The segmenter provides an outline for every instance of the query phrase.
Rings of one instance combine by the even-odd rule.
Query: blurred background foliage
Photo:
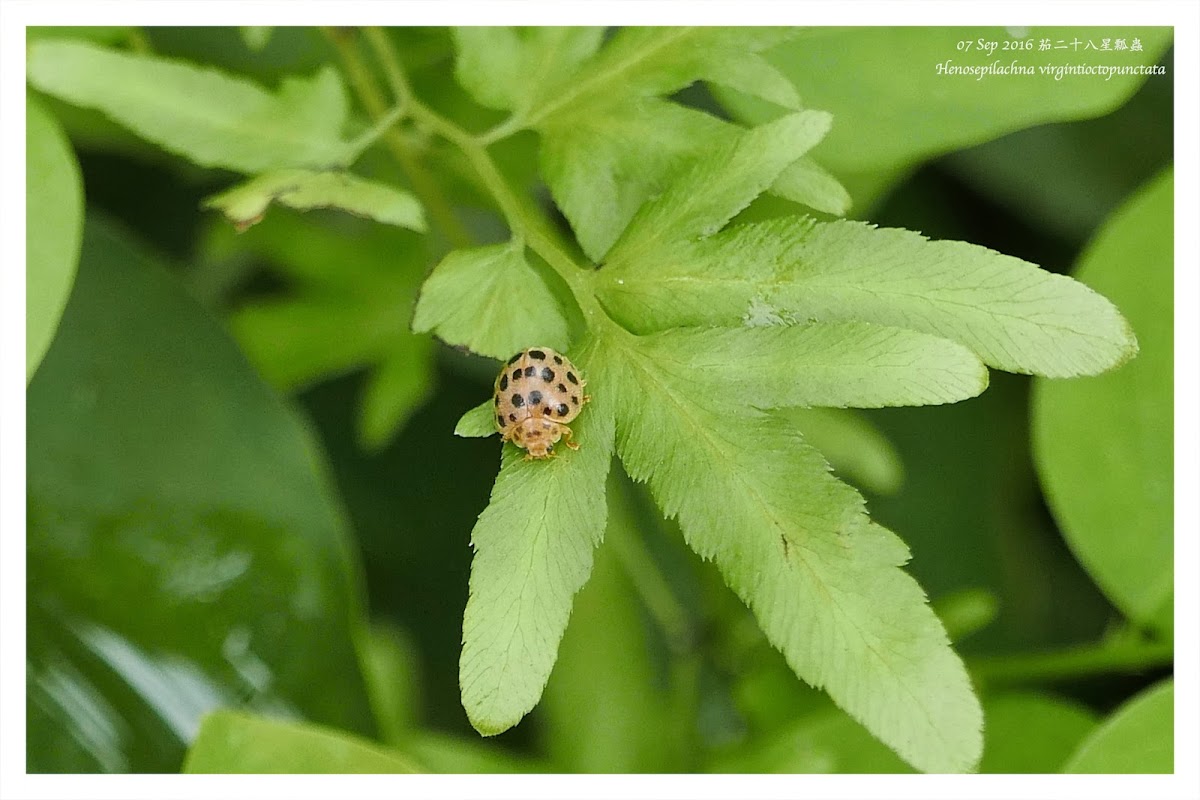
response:
[[[618,469],[611,480],[609,527],[591,579],[580,594],[543,702],[515,730],[485,741],[471,729],[459,700],[457,663],[471,554],[468,540],[499,463],[496,440],[452,437],[457,418],[488,395],[495,365],[408,331],[422,278],[450,246],[444,230],[423,236],[335,213],[276,210],[242,234],[199,201],[231,185],[231,175],[172,157],[100,115],[33,91],[30,97],[71,140],[86,192],[86,220],[77,279],[56,337],[28,389],[29,771],[176,771],[228,771],[909,771],[905,764],[791,672],[742,605]],[[768,54],[797,84],[806,104],[834,112],[836,135],[812,154],[851,189],[854,217],[983,245],[1077,277],[1113,299],[1134,325],[1143,353],[1116,374],[1056,384],[997,372],[983,396],[953,406],[875,410],[848,416],[795,412],[841,474],[866,492],[872,513],[912,547],[911,569],[944,619],[982,694],[987,723],[983,771],[1170,770],[1172,470],[1171,346],[1172,88],[1168,30],[1142,36],[1169,74],[1089,99],[1100,78],[1073,78],[1078,104],[1001,77],[931,100],[930,66],[956,37],[920,29],[868,29],[800,38]],[[31,30],[30,37],[77,37],[213,66],[269,85],[337,60],[328,40],[314,29],[118,28]],[[449,31],[426,27],[390,31],[421,98],[470,130],[485,130],[503,116],[475,105],[455,82]],[[408,143],[476,244],[502,240],[506,230],[452,150],[416,135]],[[537,180],[536,137],[523,133],[491,148],[508,179],[550,205]],[[679,99],[714,113],[755,121],[765,112],[742,98],[694,86]],[[355,172],[400,186],[410,180],[381,147],[357,161]],[[794,211],[785,200],[763,198],[745,216]],[[987,95],[990,106],[963,123],[962,97]]]

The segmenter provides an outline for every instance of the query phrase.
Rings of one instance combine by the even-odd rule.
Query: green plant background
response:
[[[229,174],[174,158],[95,112],[31,90],[30,134],[51,180],[40,197],[82,241],[76,279],[56,334],[28,387],[28,770],[33,771],[597,771],[906,771],[911,769],[819,693],[800,683],[742,605],[619,469],[610,477],[608,525],[592,576],[579,595],[543,701],[516,729],[482,740],[461,706],[457,670],[471,557],[469,535],[496,473],[497,441],[452,436],[458,417],[488,396],[495,362],[454,351],[408,329],[415,297],[447,230],[428,236],[330,212],[275,210],[241,235],[200,201],[230,186]],[[1172,133],[1169,30],[1140,31],[1169,75],[1107,89],[1079,77],[1067,88],[961,81],[928,103],[930,52],[995,30],[870,30],[815,33],[767,51],[809,106],[832,112],[835,133],[812,154],[851,190],[853,217],[989,247],[1076,277],[1110,297],[1130,320],[1142,346],[1139,358],[1112,374],[1062,383],[995,372],[986,394],[948,407],[869,410],[844,419],[807,411],[810,437],[866,496],[874,518],[902,535],[915,555],[907,568],[930,596],[979,690],[987,723],[981,772],[1171,771]],[[270,85],[339,61],[331,43],[314,29],[114,29],[33,30],[30,38],[89,39],[210,65]],[[420,98],[475,131],[503,120],[503,114],[475,105],[454,80],[452,36],[444,28],[389,31]],[[505,229],[450,153],[417,142],[467,238],[478,245],[501,241]],[[533,134],[521,134],[492,148],[503,173],[517,187],[536,181]],[[684,101],[761,122],[771,111],[727,89],[685,89]],[[60,125],[73,145],[86,195],[86,223],[68,203],[74,174],[61,152]],[[358,162],[370,177],[403,186],[405,179],[380,147]],[[52,331],[62,296],[35,297],[31,277],[30,320]],[[46,276],[61,285],[71,253],[47,252]],[[789,202],[764,196],[744,216],[773,216]],[[53,236],[30,225],[31,242]]]

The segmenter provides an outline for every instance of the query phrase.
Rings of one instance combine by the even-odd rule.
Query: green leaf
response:
[[[524,122],[533,127],[569,124],[569,120],[591,116],[626,98],[670,94],[698,80],[722,81],[727,75],[730,82],[751,90],[760,90],[774,98],[786,93],[789,106],[794,98],[764,66],[743,67],[742,63],[758,52],[796,34],[796,29],[783,28],[721,27],[629,27],[621,29],[601,51],[572,76],[569,86],[526,113]]]
[[[844,215],[851,209],[852,199],[849,193],[835,177],[807,156],[796,161],[784,171],[769,190],[780,197],[804,204],[815,210],[838,216]]]
[[[638,208],[715,141],[729,141],[737,137],[740,128],[708,114],[657,98],[701,79],[721,81],[761,95],[792,109],[799,104],[793,87],[756,52],[796,33],[792,28],[624,28],[593,58],[600,41],[600,28],[456,28],[456,76],[483,105],[513,110],[513,118],[502,127],[512,131],[533,126],[542,136],[542,174],[589,257],[599,262]],[[786,196],[832,213],[848,205],[844,192],[832,177],[813,166],[805,176],[796,175],[781,191]]]
[[[809,107],[831,111],[838,123],[813,155],[838,175],[893,169],[992,139],[1016,130],[1050,122],[1103,116],[1125,102],[1148,77],[1144,75],[1077,76],[1031,75],[955,75],[938,73],[938,64],[949,62],[952,67],[984,67],[997,61],[1041,68],[1078,64],[1084,55],[1082,40],[1089,38],[1076,28],[1032,27],[1017,38],[1001,27],[858,27],[836,30],[778,45],[763,55],[788,78]],[[1171,43],[1171,28],[1105,27],[1103,38],[1141,39],[1143,52],[1087,50],[1087,64],[1110,66],[1149,65],[1158,61]],[[780,115],[778,108],[746,95],[718,89],[718,98],[741,120],[755,125]],[[982,41],[1002,44],[1030,41],[1035,49],[1012,51],[957,50],[957,43]],[[1042,39],[1067,43],[1066,48],[1039,49]],[[1069,43],[1081,40],[1079,52]]]
[[[285,169],[265,173],[205,200],[203,205],[220,211],[241,230],[259,222],[271,203],[276,202],[300,210],[320,208],[334,208],[380,222],[420,231],[426,230],[422,207],[411,193],[344,172]]]
[[[662,193],[641,207],[610,252],[607,260],[610,265],[631,265],[653,254],[668,243],[713,234],[775,181],[783,171],[815,145],[829,129],[831,117],[824,112],[801,111],[745,133],[737,139],[720,146]]]
[[[99,110],[158,146],[204,167],[220,167],[251,174],[284,167],[324,168],[345,165],[355,154],[351,145],[340,138],[348,114],[347,97],[337,72],[331,67],[322,68],[311,79],[286,78],[275,95],[251,82],[208,68],[154,56],[125,53],[78,41],[42,40],[28,45],[27,78],[35,88],[75,105]]]
[[[1082,739],[1096,728],[1097,718],[1091,710],[1072,701],[1046,694],[1013,692],[997,695],[984,703],[986,741],[979,769],[981,773],[1005,774],[1022,773],[1057,773]]]
[[[526,347],[542,345],[564,352],[569,342],[567,324],[557,300],[542,277],[527,261],[522,243],[515,242],[452,252],[434,269],[421,290],[412,325],[415,332],[434,332],[444,341],[480,354],[503,360]]]
[[[917,583],[899,568],[910,556],[900,539],[867,519],[860,495],[828,474],[827,464],[786,421],[744,404],[742,393],[712,393],[705,380],[683,364],[658,361],[636,336],[618,339],[607,339],[600,357],[623,368],[606,372],[605,392],[610,393],[618,422],[617,449],[631,477],[648,483],[665,515],[678,518],[687,542],[702,558],[714,560],[728,584],[754,612],[766,636],[803,680],[828,692],[832,699],[908,762],[925,771],[966,771],[979,759],[981,714],[965,671]]]
[[[780,416],[798,429],[807,441],[823,455],[835,471],[851,482],[867,490],[882,494],[891,494],[898,491],[903,481],[903,465],[895,448],[882,432],[862,415],[847,409],[821,408],[789,408],[780,412]]]
[[[489,399],[468,411],[459,419],[454,431],[454,435],[466,438],[479,438],[491,436],[499,433],[496,427],[493,401]]]
[[[533,107],[551,101],[571,79],[580,64],[593,55],[602,42],[604,27],[533,27],[525,28],[472,26],[453,28],[456,57],[455,78],[481,104],[491,108],[508,109],[521,116]]]
[[[570,221],[582,248],[593,261],[600,262],[644,202],[661,192],[714,147],[730,147],[744,133],[744,129],[696,110],[657,98],[633,98],[603,113],[574,120],[569,124],[543,132],[540,169],[558,205]],[[851,200],[836,179],[803,156],[786,168],[769,188],[773,193],[828,213],[845,213]]]
[[[28,390],[28,683],[30,771],[176,771],[203,714],[219,706],[237,706],[300,717],[370,735],[372,720],[353,640],[359,612],[358,567],[345,521],[313,437],[298,416],[256,377],[227,336],[169,274],[103,224],[93,221],[86,228],[77,283],[56,339]]]
[[[707,395],[747,398],[746,404],[758,408],[774,408],[790,406],[871,407],[949,403],[975,396],[987,387],[987,371],[970,350],[951,341],[911,331],[856,322],[785,326],[675,329],[639,338],[639,350],[654,362],[670,365],[670,370],[690,371]]]
[[[33,98],[26,98],[26,383],[31,380],[54,336],[73,284],[79,257],[83,223],[83,186],[78,164],[66,136],[54,118]]]
[[[1141,356],[1115,373],[1069,383],[1040,381],[1035,385],[1033,407],[1034,452],[1049,504],[1072,550],[1107,596],[1131,619],[1171,636],[1173,615],[1173,489],[1174,485],[1173,360],[1173,172],[1164,173],[1114,214],[1084,254],[1074,274],[1078,280],[1117,301],[1139,335]]]
[[[1131,358],[1138,348],[1128,325],[1109,300],[1070,278],[1045,272],[1024,261],[964,242],[930,241],[917,233],[847,221],[818,223],[802,218],[786,218],[736,227],[703,241],[676,243],[627,262],[611,263],[597,273],[599,294],[607,309],[631,329],[644,332],[680,326],[775,322],[860,320],[915,330],[957,341],[972,349],[986,364],[1010,371],[1060,377],[1099,373]]]
[[[272,719],[234,711],[217,711],[205,717],[196,738],[188,752],[183,771],[194,774],[312,774],[415,773],[423,771],[413,761],[401,753],[334,729],[302,722]]]
[[[513,726],[537,703],[551,671],[574,597],[592,570],[593,550],[602,538],[606,514],[604,485],[611,461],[613,428],[612,416],[603,393],[599,393],[572,424],[579,451],[563,450],[548,461],[527,461],[516,445],[505,443],[500,471],[488,503],[472,533],[473,556],[469,597],[464,617],[460,677],[463,704],[473,726],[484,735],[495,735]],[[587,374],[593,361],[585,348],[571,359]]]
[[[1133,774],[1174,773],[1174,703],[1173,680],[1167,679],[1142,692],[1123,705],[1083,742],[1064,766],[1063,771],[1069,773],[1110,773]]]

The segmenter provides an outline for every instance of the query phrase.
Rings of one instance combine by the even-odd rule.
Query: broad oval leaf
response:
[[[195,774],[363,774],[415,773],[425,771],[406,754],[339,730],[298,721],[276,719],[223,709],[206,716],[184,762],[183,772]]]
[[[31,380],[53,338],[71,291],[79,258],[83,224],[83,186],[78,164],[65,134],[52,116],[34,99],[27,97],[26,108],[26,382]]]
[[[605,484],[612,456],[613,423],[607,397],[599,390],[572,425],[578,452],[560,446],[561,453],[548,460],[527,461],[522,450],[510,443],[503,445],[502,464],[489,501],[472,533],[473,557],[468,601],[464,616],[460,676],[463,705],[473,726],[484,735],[495,735],[515,725],[538,702],[554,663],[575,595],[591,573],[594,549],[602,538],[606,519]],[[603,385],[585,348],[574,360],[597,386]]]
[[[147,55],[121,52],[79,41],[42,40],[28,46],[27,75],[31,86],[72,104],[101,111],[144,138],[203,167],[220,167],[251,174],[281,167],[327,167],[344,165],[354,154],[352,146],[340,138],[348,113],[347,99],[340,78],[332,67],[323,68],[309,79],[286,78],[276,95],[245,79],[184,62]]]
[[[631,329],[646,332],[679,326],[728,325],[743,323],[859,320],[925,332],[959,342],[976,352],[986,364],[1009,371],[1059,377],[1098,374],[1134,356],[1138,346],[1128,324],[1109,300],[1080,283],[1042,270],[1025,261],[964,242],[930,240],[904,229],[880,229],[853,220],[817,223],[805,218],[786,218],[736,227],[702,241],[676,243],[634,263],[614,263],[597,272],[598,292],[606,307]]]
[[[1111,218],[1087,250],[1074,273],[1079,280],[1117,301],[1137,332],[1141,348],[1139,357],[1112,374],[1071,382],[1036,382],[1033,403],[1034,454],[1049,504],[1072,550],[1105,593],[1130,618],[1171,637],[1173,616],[1174,477],[1173,360],[1173,174],[1168,172],[1139,193]]]
[[[1078,64],[1087,47],[1080,29],[1033,26],[1017,34],[1001,27],[858,27],[832,30],[775,46],[763,56],[790,80],[808,107],[830,110],[839,123],[813,155],[837,174],[893,169],[1041,123],[1102,116],[1125,102],[1148,77],[1117,72],[1104,77],[1056,75],[1054,70]],[[1171,27],[1107,27],[1102,37],[1142,49],[1086,49],[1087,64],[1114,68],[1151,65],[1158,61],[1172,41]],[[717,89],[718,98],[740,119],[755,125],[779,115],[779,109],[748,95]],[[998,61],[1035,69],[1034,75],[948,73],[946,69],[984,69]],[[1030,44],[1033,48],[1003,51],[979,49],[978,42],[1007,46]],[[957,50],[958,42],[970,42],[971,50]],[[1053,43],[1049,49],[1041,47],[1044,39]]]
[[[448,344],[465,347],[473,352],[503,360],[526,347],[543,345],[565,352],[568,344],[568,325],[558,302],[543,278],[527,261],[522,243],[514,242],[451,252],[433,271],[423,285],[412,323],[415,332],[433,332]]]
[[[361,592],[346,524],[312,436],[295,413],[257,378],[233,343],[170,275],[102,224],[88,222],[76,286],[54,343],[28,390],[28,692],[31,771],[175,771],[204,713],[220,706],[240,706],[317,721],[367,735],[374,729],[353,639]]]
[[[1106,773],[1141,774],[1174,772],[1174,702],[1173,681],[1168,679],[1142,692],[1120,707],[1087,738],[1080,745],[1062,769],[1068,773]]]
[[[412,193],[341,171],[285,169],[265,173],[205,200],[203,206],[220,210],[241,231],[258,222],[273,201],[302,211],[320,208],[334,208],[380,222],[424,232],[426,226],[421,206]]]
[[[804,681],[829,693],[835,702],[908,762],[927,772],[972,770],[981,753],[981,712],[965,671],[919,586],[899,567],[909,559],[908,549],[893,534],[867,520],[861,496],[829,475],[826,463],[786,421],[743,404],[741,395],[717,395],[686,365],[657,361],[634,336],[606,340],[601,356],[623,368],[605,373],[617,417],[617,450],[631,477],[648,483],[665,515],[678,518],[687,542],[701,557],[713,560],[730,586],[754,612],[767,637]]]

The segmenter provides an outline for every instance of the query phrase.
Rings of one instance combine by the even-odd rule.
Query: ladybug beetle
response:
[[[571,449],[578,449],[579,444],[571,440],[572,430],[567,424],[576,418],[590,397],[584,394],[585,381],[576,367],[561,353],[546,347],[536,347],[521,351],[509,359],[497,377],[494,386],[495,421],[503,441],[511,441],[527,451],[526,460],[554,457],[554,445],[562,438]]]

